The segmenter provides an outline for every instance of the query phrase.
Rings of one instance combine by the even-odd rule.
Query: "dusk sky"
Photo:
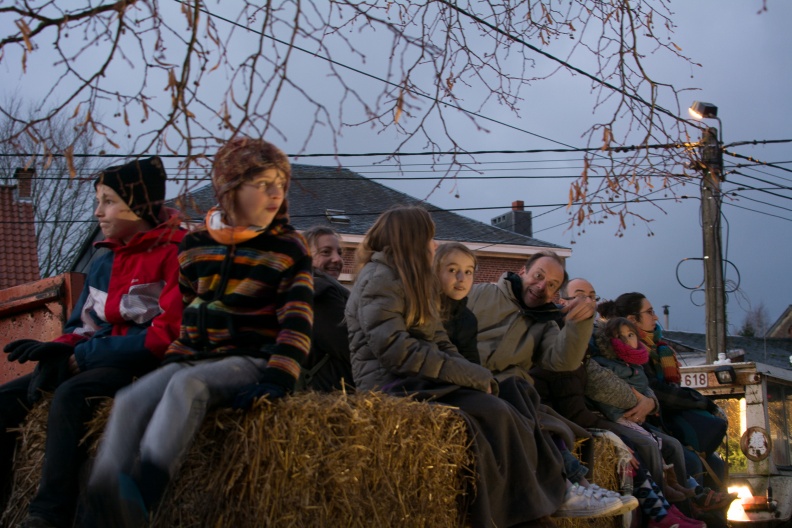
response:
[[[759,14],[763,2],[740,0],[672,1],[676,27],[674,41],[700,68],[672,62],[653,64],[657,78],[681,88],[697,88],[680,96],[680,103],[689,106],[695,99],[718,105],[725,144],[742,141],[792,139],[792,61],[791,2],[767,0],[767,11]],[[588,278],[603,298],[613,298],[628,291],[644,292],[660,315],[663,305],[669,305],[671,330],[704,332],[704,292],[688,290],[704,281],[700,261],[681,261],[702,256],[702,236],[697,185],[688,185],[683,194],[692,197],[679,202],[667,201],[642,209],[654,220],[647,226],[639,222],[629,226],[624,236],[618,239],[614,220],[585,228],[583,235],[567,229],[565,208],[540,216],[554,208],[533,207],[535,237],[573,248],[568,267],[570,275]],[[777,165],[781,168],[757,166],[736,169],[744,175],[727,174],[724,193],[746,185],[763,189],[724,199],[723,245],[725,250],[727,290],[733,289],[739,279],[739,289],[728,295],[727,315],[730,334],[739,329],[749,308],[764,304],[771,325],[792,302],[792,275],[788,264],[792,261],[792,143],[732,147],[727,150]],[[548,137],[574,146],[583,146],[580,135],[593,121],[591,111],[567,112],[563,106],[575,100],[590,100],[588,80],[559,73],[526,95],[530,98],[523,125]],[[534,182],[485,184],[466,180],[458,183],[459,200],[442,190],[433,193],[431,201],[447,208],[506,205],[519,198],[527,205],[566,203],[570,179],[543,185]],[[580,158],[548,153],[543,159],[565,161],[536,163],[536,156],[510,156],[500,161],[525,160],[509,167],[522,167],[527,175],[541,173],[532,166],[544,166],[546,175],[578,175],[583,166]],[[504,148],[556,148],[533,138],[522,138],[522,142],[504,141]],[[502,211],[463,212],[484,222]],[[727,168],[744,161],[727,155],[723,158]],[[493,130],[492,136],[510,137],[514,132]],[[408,186],[386,183],[405,190]]]
[[[345,166],[371,178],[402,178],[378,181],[447,209],[478,209],[459,212],[485,222],[507,210],[513,200],[523,200],[534,216],[534,237],[573,249],[568,265],[570,275],[591,279],[600,295],[611,299],[626,291],[644,292],[660,313],[664,304],[670,307],[670,330],[704,331],[704,294],[694,288],[704,280],[700,260],[703,250],[699,215],[700,193],[696,178],[677,190],[678,202],[666,199],[635,208],[651,222],[629,221],[623,237],[616,237],[617,225],[614,219],[568,231],[568,212],[557,204],[567,204],[570,183],[582,173],[583,165],[581,154],[544,153],[540,154],[488,154],[475,157],[478,171],[459,174],[478,177],[445,182],[435,191],[436,179],[410,180],[406,177],[436,178],[427,158],[403,158],[401,170],[383,157],[341,158],[293,157],[296,163]],[[699,67],[646,48],[646,63],[654,80],[690,90],[679,93],[680,115],[687,120],[686,109],[695,99],[718,105],[724,143],[791,139],[792,35],[787,25],[792,18],[792,2],[781,0],[676,0],[669,2],[674,25],[672,40]],[[792,302],[791,248],[792,216],[792,143],[761,144],[729,147],[728,151],[776,165],[771,168],[727,155],[723,218],[727,289],[740,288],[728,295],[728,322],[731,333],[740,328],[748,308],[764,304],[771,325]],[[494,101],[481,102],[480,94],[462,92],[463,104],[504,125],[486,121],[486,131],[474,128],[464,116],[449,124],[461,133],[461,146],[469,150],[513,150],[556,149],[560,144],[586,148],[585,130],[607,118],[607,106],[596,110],[591,80],[562,69],[549,78],[520,89],[519,117]],[[281,133],[267,137],[290,154],[338,151],[342,153],[393,152],[401,138],[393,131],[380,132],[365,126],[346,128],[335,138],[320,127],[306,144],[310,116],[296,97],[292,105],[287,98],[272,116]],[[4,95],[15,93],[42,103],[54,59],[44,46],[28,58],[28,74],[22,74],[18,55],[9,51],[0,63]],[[296,55],[288,73],[307,90],[325,91],[327,107],[333,109],[333,93],[323,65],[309,56]],[[380,40],[367,37],[359,51],[370,55],[365,62],[352,55],[347,61],[378,77],[388,75],[376,52],[388,49]],[[558,41],[545,46],[540,42],[530,42],[592,74],[596,64],[577,54],[567,57],[569,42]],[[348,81],[373,98],[383,89],[373,79],[349,73]],[[110,71],[110,78],[122,84],[133,80],[140,70],[121,65]],[[558,67],[536,54],[535,72],[548,73]],[[175,2],[161,4],[166,16],[178,16]],[[123,129],[119,128],[120,151],[130,148]],[[660,106],[677,111],[675,101],[661,98]],[[401,150],[422,151],[426,145],[412,142]],[[515,55],[502,67],[522,68]],[[159,87],[150,89],[153,97],[168,98]],[[6,18],[0,22],[3,35],[12,31]],[[531,177],[523,179],[491,179],[506,175]],[[671,194],[659,191],[654,198],[668,198]],[[698,140],[698,132],[691,126],[691,140]],[[522,134],[506,124],[531,132]]]

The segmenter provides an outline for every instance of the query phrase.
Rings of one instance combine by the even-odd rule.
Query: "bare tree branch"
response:
[[[606,116],[582,133],[587,146],[603,149],[586,155],[585,168],[569,190],[570,227],[611,216],[618,218],[617,234],[627,227],[627,217],[648,221],[630,209],[629,199],[658,184],[673,196],[683,162],[693,155],[685,121],[678,118],[680,89],[653,77],[645,57],[661,54],[685,64],[694,64],[670,39],[674,28],[669,0],[543,0],[539,1],[409,0],[298,0],[220,2],[207,0],[127,0],[73,8],[68,0],[51,0],[40,5],[18,0],[0,8],[0,62],[29,74],[30,64],[49,68],[52,85],[42,105],[31,115],[18,113],[18,109],[0,104],[0,115],[14,125],[6,142],[17,145],[27,136],[47,155],[61,149],[42,135],[42,125],[64,119],[80,134],[92,132],[103,148],[149,154],[163,151],[187,156],[181,170],[203,163],[221,142],[236,134],[282,137],[301,145],[300,154],[319,142],[330,141],[337,153],[344,134],[363,128],[394,138],[394,160],[404,148],[459,152],[442,178],[451,178],[470,163],[471,134],[495,130],[486,112],[502,107],[520,119],[528,88],[561,71],[590,79],[597,115]],[[655,143],[681,145],[658,156],[648,148],[631,150],[627,157],[613,155],[619,147]],[[589,72],[575,64],[595,64]],[[297,114],[301,126],[292,126]]]

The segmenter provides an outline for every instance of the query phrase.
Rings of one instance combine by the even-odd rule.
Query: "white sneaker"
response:
[[[608,497],[601,495],[595,496],[593,490],[574,484],[566,490],[563,502],[559,508],[552,516],[559,517],[589,518],[616,515],[616,512],[623,508],[622,502],[619,498],[613,497]]]
[[[637,498],[632,495],[623,495],[615,491],[603,488],[595,484],[592,484],[587,488],[593,491],[594,496],[614,497],[620,500],[622,504],[622,509],[612,515],[619,515],[634,510],[639,504]]]

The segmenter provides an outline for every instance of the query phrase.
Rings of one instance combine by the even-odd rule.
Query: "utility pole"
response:
[[[706,360],[709,365],[718,358],[718,352],[726,353],[726,324],[725,293],[723,271],[720,216],[721,204],[721,187],[723,168],[721,143],[718,138],[718,129],[708,127],[702,134],[700,150],[702,175],[701,192],[702,203],[701,210],[703,238],[706,303],[705,307],[706,321]]]

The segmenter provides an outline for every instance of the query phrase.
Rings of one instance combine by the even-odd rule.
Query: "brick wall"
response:
[[[342,257],[344,263],[342,273],[350,273],[350,274],[354,272],[355,258],[355,248],[350,248],[342,248]]]
[[[475,279],[475,283],[488,282],[496,282],[504,272],[508,271],[517,272],[522,268],[527,258],[522,256],[514,258],[500,257],[478,257],[478,268],[476,272]]]

